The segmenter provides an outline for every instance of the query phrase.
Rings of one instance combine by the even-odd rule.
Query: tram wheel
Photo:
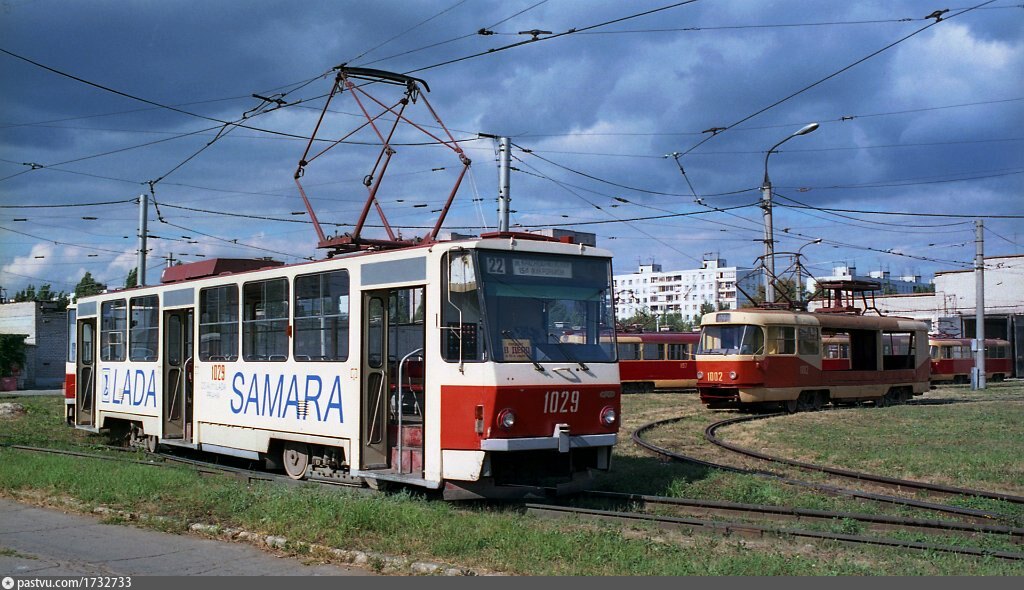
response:
[[[153,453],[157,452],[159,445],[157,436],[151,435],[147,435],[144,439],[145,447],[148,452]]]
[[[306,477],[309,465],[309,448],[307,444],[288,441],[284,444],[282,455],[282,460],[286,474],[293,479],[300,480]]]
[[[800,409],[800,405],[798,399],[785,400],[787,401],[782,402],[782,405],[785,411],[790,414],[794,414]]]
[[[813,411],[819,411],[823,409],[827,402],[827,393],[820,391],[814,393],[812,404]]]

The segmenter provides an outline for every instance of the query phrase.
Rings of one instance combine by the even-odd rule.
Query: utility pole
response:
[[[146,286],[146,261],[147,239],[147,226],[148,194],[142,193],[139,197],[139,246],[137,262],[137,286]]]
[[[499,137],[499,232],[509,232],[510,189],[510,141],[508,137]]]
[[[972,371],[971,380],[972,390],[986,390],[985,359],[984,293],[984,251],[983,220],[978,219],[975,223],[976,235],[975,277],[976,289],[976,320],[975,343],[975,366]]]

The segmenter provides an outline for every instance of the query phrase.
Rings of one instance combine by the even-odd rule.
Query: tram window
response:
[[[652,343],[643,344],[643,349],[642,351],[644,360],[661,360],[664,355],[663,347],[664,345]]]
[[[796,354],[796,331],[794,327],[786,326],[769,326],[767,329],[767,354]]]
[[[349,273],[344,270],[300,276],[295,279],[295,334],[294,353],[296,361],[346,361],[349,354]]]
[[[71,363],[76,362],[77,356],[76,320],[77,314],[76,309],[72,308],[67,310],[67,340],[68,344],[66,360]]]
[[[288,282],[286,278],[245,283],[243,287],[243,358],[247,361],[285,361],[288,357]]]
[[[82,342],[82,353],[81,364],[88,366],[93,364],[93,325],[89,323],[84,323],[82,326],[81,338]]]
[[[802,326],[797,329],[798,341],[798,351],[800,355],[819,355],[819,339],[818,328]]]
[[[129,359],[133,361],[157,361],[159,322],[159,303],[157,295],[143,296],[130,299],[130,315],[131,321]]]
[[[689,344],[668,344],[668,360],[692,360],[692,346]]]
[[[238,349],[239,318],[238,305],[238,287],[234,285],[227,285],[200,290],[199,357],[201,361],[237,361]]]
[[[882,335],[883,347],[883,370],[887,370],[910,369],[914,368],[915,350],[914,337],[914,333],[899,333],[885,332]]]
[[[482,320],[479,285],[476,276],[476,261],[470,253],[453,253],[446,260],[442,273],[444,282],[442,286],[442,323],[444,334],[441,340],[441,353],[444,359],[451,362],[483,360],[485,352],[483,334],[480,328]]]
[[[124,299],[102,302],[101,309],[101,360],[117,362],[125,360],[125,352],[127,317],[127,307]]]
[[[640,355],[641,343],[619,343],[617,346],[619,360],[640,360]]]

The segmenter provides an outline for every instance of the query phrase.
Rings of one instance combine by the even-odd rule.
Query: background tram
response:
[[[870,401],[878,405],[899,403],[930,390],[926,324],[903,318],[761,309],[748,309],[707,314],[703,319],[700,345],[697,353],[698,371],[698,390],[702,402],[710,408],[763,406],[784,408],[788,411],[819,409],[827,403],[840,404]]]
[[[620,389],[613,335],[610,252],[526,234],[497,234],[480,239],[432,243],[396,250],[363,252],[300,265],[267,267],[268,261],[211,260],[167,269],[162,284],[79,298],[75,326],[75,427],[91,431],[107,430],[148,448],[181,447],[263,461],[295,478],[314,477],[374,486],[388,481],[442,491],[447,498],[521,495],[537,485],[581,486],[592,469],[607,470],[619,427]]]
[[[935,382],[970,383],[972,370],[975,366],[974,353],[972,349],[972,339],[933,336],[929,338],[929,345],[931,361],[931,380]],[[1013,360],[1010,355],[1010,342],[1000,339],[985,339],[985,371],[987,380],[1000,381],[1013,375]]]
[[[619,363],[619,367],[623,393],[678,390],[695,388],[697,384],[697,367],[695,354],[699,338],[699,332],[668,332],[636,333],[620,332],[616,335]]]

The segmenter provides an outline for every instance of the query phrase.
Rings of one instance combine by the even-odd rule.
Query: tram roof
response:
[[[786,310],[751,308],[746,309],[723,311],[706,314],[702,320],[702,325],[744,324],[759,325],[803,325],[834,329],[875,330],[903,330],[926,331],[928,326],[924,323],[910,318],[894,316],[876,316],[810,312]]]

